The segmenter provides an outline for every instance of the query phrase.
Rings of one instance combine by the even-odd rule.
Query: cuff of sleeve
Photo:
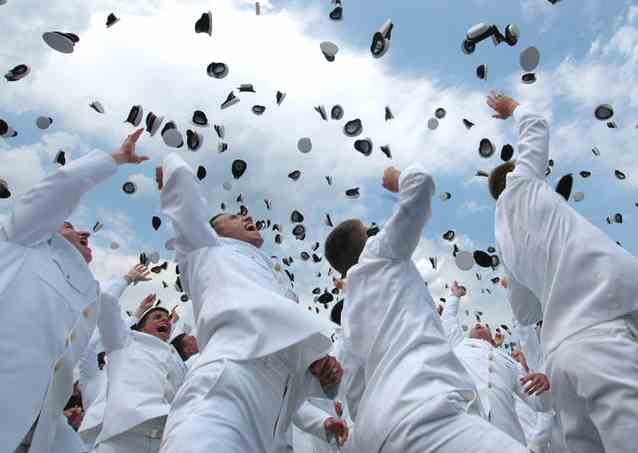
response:
[[[404,182],[409,176],[420,173],[425,173],[425,170],[422,165],[418,164],[412,164],[402,171],[399,178],[399,191],[401,191],[404,185]]]
[[[522,104],[521,103],[514,111],[512,115],[512,116],[517,123],[527,114],[531,113],[529,109],[526,105]]]
[[[166,157],[163,162],[163,182],[166,187],[167,182],[175,171],[181,168],[185,168],[192,173],[192,169],[183,159],[183,158],[176,153],[173,152]]]

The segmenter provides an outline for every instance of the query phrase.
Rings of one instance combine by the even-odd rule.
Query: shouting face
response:
[[[263,240],[251,217],[232,214],[224,214],[215,218],[213,222],[213,227],[217,233],[221,236],[235,239],[252,244],[256,247],[261,247]]]
[[[91,262],[92,258],[92,249],[88,246],[89,242],[90,233],[87,231],[76,230],[70,222],[64,222],[63,226],[60,228],[59,233],[78,250],[85,260],[87,264]]]
[[[141,320],[142,324],[141,323],[140,331],[156,337],[164,341],[168,341],[171,333],[171,328],[170,315],[166,310],[158,308],[153,310],[149,313]]]

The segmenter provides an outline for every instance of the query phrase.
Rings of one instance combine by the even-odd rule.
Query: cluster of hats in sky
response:
[[[135,127],[142,125],[151,137],[159,134],[166,146],[177,149],[184,148],[192,152],[202,149],[205,139],[203,131],[211,126],[218,140],[217,149],[220,154],[229,150],[224,125],[210,123],[206,112],[195,109],[185,132],[180,131],[177,123],[152,112],[145,112],[142,105],[132,105],[124,121]],[[364,124],[360,118],[348,118],[342,105],[337,104],[332,106],[318,105],[313,107],[322,121],[343,121],[342,131],[345,136],[354,140],[352,145],[355,151],[366,157],[374,153],[375,145],[373,139],[364,135]],[[495,47],[504,43],[512,47],[518,44],[521,30],[514,24],[508,24],[504,28],[480,22],[469,29],[462,43],[462,52],[468,55],[476,53],[484,41],[491,39]],[[495,270],[501,262],[494,248],[472,252],[459,249],[455,243],[451,254],[459,270],[468,271],[477,266],[482,269]],[[43,34],[42,39],[51,49],[64,54],[72,54],[81,40],[76,34],[62,31],[51,31]],[[394,23],[387,19],[371,36],[370,51],[373,58],[381,58],[390,50]],[[540,62],[540,51],[534,46],[525,48],[520,54],[521,83],[530,84],[536,81],[536,70]],[[232,90],[220,104],[221,111],[230,108],[256,92],[255,87],[247,82]],[[582,192],[572,193],[573,175],[569,174],[561,178],[555,190],[568,200],[581,201],[585,198]],[[307,233],[302,212],[295,210],[290,215],[291,234],[296,240],[304,241]],[[199,34],[213,36],[213,13],[209,9],[196,18],[193,30]],[[229,75],[229,66],[223,61],[214,61],[205,66],[206,76],[221,81]],[[339,293],[339,288],[316,288],[312,291],[315,301],[327,307]],[[272,229],[275,244],[283,243],[283,226],[268,219],[256,220],[257,230]],[[594,116],[611,128],[618,127],[613,120],[614,112],[612,105],[602,104],[595,109]],[[32,72],[27,64],[20,64],[8,70],[4,76],[7,82],[19,82]],[[322,41],[319,46],[322,54],[330,64],[337,61],[340,46],[330,41]],[[437,107],[427,121],[427,128],[434,132],[442,121],[450,121],[445,107]],[[485,137],[480,140],[477,151],[480,158],[489,159],[496,153],[497,147],[491,139]],[[322,263],[322,258],[316,253],[321,245],[315,241],[310,248],[299,253],[301,262]],[[167,262],[158,265],[160,258],[156,251],[140,256],[140,262],[156,264],[151,270],[157,274],[167,270]],[[333,0],[328,16],[331,21],[341,21],[346,17],[342,0]],[[248,162],[237,158],[232,163],[229,174],[235,180],[242,178],[248,168]],[[311,137],[301,137],[297,143],[297,150],[303,154],[311,153],[313,145]],[[499,156],[503,162],[511,161],[514,154],[513,145],[502,144]],[[0,137],[15,137],[18,133],[0,118]],[[36,119],[36,127],[46,131],[53,123],[53,118],[41,116]],[[249,109],[256,116],[267,114],[268,106],[254,103]],[[12,196],[8,183],[0,178],[0,199]],[[126,194],[135,194],[138,188],[134,181],[126,181],[121,190]],[[476,69],[476,76],[482,80],[488,79],[488,66],[482,63]],[[96,99],[88,106],[98,114],[106,114],[105,106]],[[359,186],[345,190],[345,198],[356,199],[361,195]],[[278,91],[274,95],[274,106],[281,106],[286,97],[286,92]],[[113,27],[121,20],[112,12],[106,19],[106,28]],[[384,144],[377,147],[390,160],[393,156],[390,144]],[[66,165],[65,151],[60,150],[53,161],[59,165]],[[392,121],[395,117],[390,106],[384,106],[384,121]],[[200,181],[207,177],[206,167],[199,165],[195,172]],[[606,218],[608,223],[622,223],[622,214],[617,213]],[[160,230],[162,223],[160,217],[152,216],[151,223],[153,230]],[[289,180],[296,181],[301,177],[301,170],[295,168],[288,175]],[[442,236],[445,241],[453,242],[457,234],[451,229]],[[237,198],[242,215],[248,212],[241,193]],[[476,124],[468,118],[462,118],[462,125],[469,130]],[[293,256],[287,256],[281,262],[288,268],[294,263]],[[443,202],[452,199],[452,193],[443,192],[438,196]],[[327,227],[333,227],[332,217],[326,212],[324,222]],[[380,230],[375,223],[368,232],[371,237]],[[591,172],[584,170],[579,173],[581,178],[590,178]],[[221,186],[227,191],[232,190],[232,183],[228,181]],[[621,180],[627,176],[617,169],[614,175]],[[435,270],[438,264],[437,257],[431,257],[430,262]],[[282,268],[293,283],[295,274]],[[260,2],[255,2],[255,13],[261,14]],[[98,232],[103,226],[99,221],[93,229]],[[165,248],[170,251],[174,245],[168,240]],[[487,177],[488,173],[478,170],[477,176]],[[332,176],[326,176],[327,185],[332,185]],[[175,288],[182,293],[178,278]],[[272,201],[264,200],[268,211]],[[115,250],[120,246],[114,242],[110,247]],[[601,153],[595,148],[591,151],[597,156]],[[550,160],[548,175],[554,165]],[[494,277],[491,283],[498,283],[498,277]],[[227,210],[226,205],[221,203],[222,210]],[[182,300],[189,300],[183,293]],[[554,4],[560,0],[548,0]],[[7,1],[0,0],[0,6]]]

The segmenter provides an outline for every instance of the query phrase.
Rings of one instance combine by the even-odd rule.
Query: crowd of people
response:
[[[568,205],[545,181],[549,149],[549,123],[533,109],[497,92],[486,99],[498,119],[514,118],[519,137],[516,158],[491,171],[488,189],[496,201],[495,238],[504,273],[500,279],[514,315],[516,348],[504,349],[502,339],[482,322],[464,330],[457,316],[467,289],[455,281],[443,309],[435,304],[412,258],[430,216],[436,180],[419,162],[401,171],[391,166],[383,172],[382,187],[399,196],[395,212],[376,235],[358,219],[346,220],[332,229],[324,244],[325,258],[340,275],[343,299],[333,307],[330,321],[306,311],[262,247],[263,240],[250,215],[220,214],[209,220],[204,197],[192,168],[174,152],[155,170],[163,214],[171,221],[180,285],[192,302],[195,322],[191,327],[148,295],[133,314],[125,311],[119,301],[128,286],[152,279],[145,263],[108,282],[97,282],[88,267],[92,257],[88,234],[67,221],[85,193],[117,172],[119,165],[140,165],[148,159],[135,151],[143,129],[135,131],[112,155],[97,150],[53,172],[15,202],[12,213],[0,227],[0,313],[5,322],[0,332],[0,390],[4,416],[0,428],[0,451],[40,453],[196,453],[371,452],[396,453],[523,452],[618,453],[635,451],[634,431],[638,417],[638,261]]]

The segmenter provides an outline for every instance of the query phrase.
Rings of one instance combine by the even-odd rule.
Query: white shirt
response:
[[[12,452],[38,419],[38,423],[32,441],[31,453],[48,452],[53,443],[61,413],[73,390],[73,369],[83,352],[95,327],[98,304],[99,287],[81,254],[57,232],[77,206],[83,194],[116,172],[117,166],[111,156],[103,152],[95,151],[53,172],[15,202],[11,215],[0,227],[0,319],[5,321],[0,332],[0,397],[3,404],[0,427],[0,446]]]
[[[353,401],[352,394],[348,394],[348,405],[357,427],[353,440],[357,450],[369,452],[379,451],[389,432],[411,412],[428,404],[428,399],[456,394],[460,400],[472,401],[476,398],[473,383],[447,341],[430,295],[416,266],[411,259],[425,225],[431,214],[431,200],[435,190],[433,179],[420,165],[413,165],[402,172],[399,183],[399,203],[396,211],[379,234],[369,238],[357,264],[348,271],[343,317],[344,346],[347,355],[346,366],[351,367],[347,362],[352,360],[362,369],[365,388],[359,401]]]
[[[523,444],[526,444],[525,436],[516,411],[515,395],[537,411],[549,411],[551,407],[550,392],[546,392],[539,397],[527,395],[519,380],[527,374],[523,368],[508,355],[484,340],[478,339],[465,338],[458,319],[459,297],[450,296],[447,301],[441,319],[443,326],[456,354],[469,372],[479,393],[484,418]]]
[[[549,126],[546,120],[520,105],[513,113],[519,133],[518,154],[515,170],[508,175],[506,188],[497,201],[495,216],[495,232],[497,247],[502,262],[510,278],[509,299],[514,314],[521,324],[528,325],[543,319],[541,342],[546,358],[568,337],[588,327],[638,311],[638,259],[619,246],[569,205],[545,180],[545,172],[548,164]]]

